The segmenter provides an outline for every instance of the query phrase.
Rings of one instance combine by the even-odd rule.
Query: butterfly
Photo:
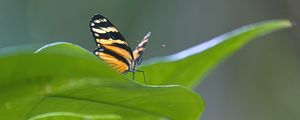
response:
[[[142,60],[142,55],[145,49],[145,47],[148,42],[149,37],[151,33],[149,32],[148,32],[133,51],[131,49],[121,34],[109,20],[103,16],[98,14],[95,14],[90,20],[89,25],[91,33],[98,47],[93,51],[93,53],[105,62],[112,66],[115,69],[121,74],[125,74],[129,72],[133,72],[133,80],[134,78],[134,73],[137,72],[143,72],[143,76],[145,72],[137,70],[137,66],[141,64]]]

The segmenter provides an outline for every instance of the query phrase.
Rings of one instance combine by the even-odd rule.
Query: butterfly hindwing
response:
[[[97,48],[94,52],[94,54],[100,58],[105,62],[109,64],[120,73],[124,73],[124,72],[128,71],[129,67],[129,64],[126,59],[125,59],[121,56],[115,53],[114,52],[107,49]]]
[[[91,18],[89,26],[90,26],[90,30],[95,40],[98,47],[94,52],[94,54],[98,56],[104,61],[111,65],[121,73],[124,73],[130,70],[132,64],[134,64],[132,51],[131,50],[124,38],[121,34],[108,19],[101,15],[97,14],[98,15],[95,15]]]

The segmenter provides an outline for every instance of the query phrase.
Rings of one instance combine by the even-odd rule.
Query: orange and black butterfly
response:
[[[141,63],[142,59],[142,55],[144,51],[150,35],[150,32],[146,34],[146,36],[140,42],[133,52],[132,51],[128,45],[124,38],[121,34],[108,19],[101,15],[97,14],[90,19],[89,27],[98,47],[94,50],[94,54],[117,70],[119,73],[124,74],[131,72],[133,73],[133,79],[134,77],[134,72],[140,71],[136,69],[139,64]]]

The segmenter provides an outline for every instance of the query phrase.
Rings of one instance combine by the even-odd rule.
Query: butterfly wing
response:
[[[93,53],[105,62],[109,64],[119,72],[124,73],[130,70],[133,60],[133,55],[131,50],[124,38],[121,34],[108,19],[101,15],[97,14],[92,17],[89,24],[90,30],[95,40],[98,47]]]
[[[151,34],[151,32],[148,32],[144,37],[143,39],[138,45],[133,52],[133,57],[136,65],[137,65],[141,64],[142,60],[142,55],[145,49],[145,47],[148,42],[148,40]]]

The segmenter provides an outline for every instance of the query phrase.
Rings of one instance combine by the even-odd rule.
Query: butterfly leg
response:
[[[135,71],[137,72],[141,72],[143,75],[143,79],[145,84],[147,84],[147,82],[145,78],[145,74],[144,71],[138,70]]]
[[[124,76],[126,76],[128,72],[126,72],[122,74],[122,77],[127,80],[131,80],[128,78]]]
[[[134,80],[135,74],[135,72],[132,72],[132,80]]]

